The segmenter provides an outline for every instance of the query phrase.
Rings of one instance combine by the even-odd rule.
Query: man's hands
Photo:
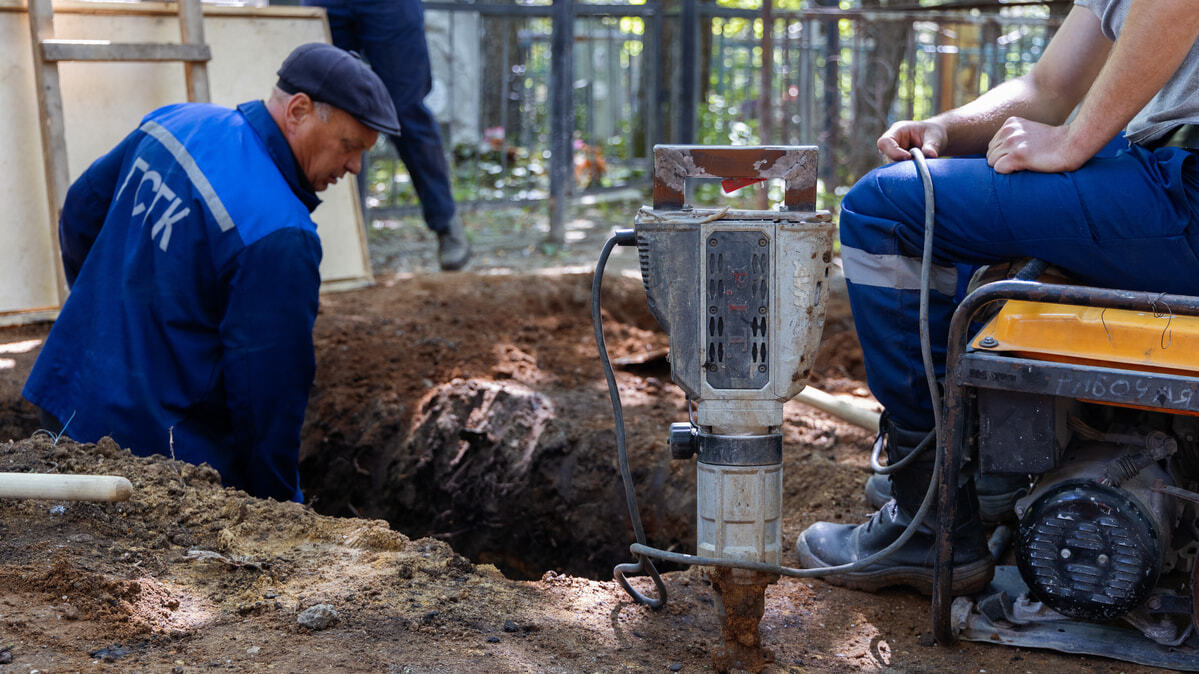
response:
[[[1087,7],[1074,5],[1033,70],[1019,77],[1003,81],[973,101],[920,122],[903,120],[892,125],[876,142],[880,152],[892,161],[910,159],[909,148],[919,147],[927,157],[988,154],[990,165],[1004,174],[1020,170],[1057,171],[1077,169],[1120,130],[1177,68],[1184,54],[1195,42],[1195,33],[1187,33],[1177,40],[1181,51],[1160,68],[1165,74],[1158,80],[1146,81],[1145,70],[1157,61],[1146,45],[1159,46],[1161,27],[1155,25],[1144,42],[1134,39],[1130,52],[1129,81],[1145,85],[1145,97],[1134,101],[1126,94],[1132,86],[1123,77],[1106,95],[1088,93],[1109,60],[1113,42],[1104,35],[1098,16]],[[1189,17],[1199,31],[1199,12],[1194,11],[1195,0],[1133,0],[1138,16],[1156,17],[1167,4],[1174,9],[1167,20],[1171,25],[1184,23],[1179,17]],[[1063,126],[1083,97],[1100,113],[1090,120],[1081,113],[1069,126]],[[1124,24],[1121,41],[1128,41],[1129,23]]]
[[[1070,125],[1053,126],[1036,122],[1019,117],[1009,117],[989,143],[986,161],[999,173],[1004,174],[1024,170],[1047,173],[1072,171],[1082,166],[1089,157],[1079,155],[1069,137]]]
[[[930,121],[900,121],[892,125],[877,141],[877,147],[888,158],[895,161],[910,159],[912,154],[907,149],[918,146],[925,156],[931,158],[938,157],[941,149],[945,147],[947,140],[946,129],[941,124]]]
[[[987,149],[987,162],[999,173],[1011,173],[1023,170],[1049,173],[1071,171],[1081,167],[1088,158],[1077,152],[1069,137],[1070,125],[1053,126],[1018,117],[1009,117],[991,139]],[[935,121],[909,121],[896,122],[878,139],[877,146],[886,157],[895,161],[911,159],[909,148],[919,147],[927,158],[938,157],[947,144],[948,136],[945,126]]]

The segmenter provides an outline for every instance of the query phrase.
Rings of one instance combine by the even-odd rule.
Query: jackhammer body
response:
[[[639,211],[634,229],[649,308],[670,337],[670,360],[673,378],[695,406],[693,421],[673,424],[669,443],[675,459],[697,458],[697,556],[778,565],[781,557],[783,404],[803,388],[822,333],[832,253],[833,224],[828,213],[815,211],[817,151],[814,147],[707,147],[659,146],[655,148],[654,208]],[[713,656],[718,668],[759,670],[771,657],[762,649],[758,629],[763,610],[765,586],[777,580],[778,574],[723,567],[711,573],[723,621],[723,646]],[[687,178],[784,180],[785,196],[783,210],[754,211],[697,209],[684,203]]]

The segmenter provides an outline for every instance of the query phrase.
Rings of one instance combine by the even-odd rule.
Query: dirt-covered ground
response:
[[[634,605],[611,579],[611,566],[630,560],[626,545],[632,540],[616,465],[611,413],[589,318],[590,266],[608,229],[629,224],[610,208],[591,210],[572,223],[566,250],[546,250],[542,231],[517,217],[483,213],[468,215],[478,255],[469,273],[434,272],[432,241],[412,222],[378,230],[371,238],[378,283],[372,288],[324,296],[316,330],[318,372],[303,436],[302,481],[308,505],[258,500],[222,486],[213,471],[161,458],[137,458],[108,441],[85,445],[48,439],[18,392],[49,326],[0,329],[0,472],[112,473],[130,478],[136,490],[130,502],[111,504],[0,500],[0,672],[131,671],[625,671],[708,671],[719,632],[710,585],[699,569],[666,573],[670,602],[659,612]],[[839,589],[817,580],[784,579],[768,589],[762,640],[777,656],[767,671],[1140,671],[1126,664],[979,644],[932,645],[927,599],[898,589],[875,595]],[[694,465],[670,461],[664,437],[671,422],[686,419],[685,405],[660,354],[667,343],[647,312],[632,252],[621,251],[610,268],[603,305],[610,351],[627,362],[618,371],[634,472],[650,543],[687,551],[694,545]],[[867,475],[869,433],[794,401],[786,406],[784,535],[789,550],[799,532],[816,519],[856,521],[868,513],[861,489]],[[813,382],[821,388],[868,405],[860,357],[844,296],[833,299]]]

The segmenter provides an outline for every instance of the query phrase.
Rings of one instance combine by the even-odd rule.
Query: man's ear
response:
[[[298,92],[290,97],[285,104],[284,113],[285,120],[288,127],[294,129],[300,125],[306,120],[308,116],[315,113],[314,103],[308,94],[302,92]]]

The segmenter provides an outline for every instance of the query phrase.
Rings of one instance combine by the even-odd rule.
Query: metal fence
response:
[[[435,82],[431,105],[441,122],[452,165],[458,203],[477,208],[523,201],[547,201],[558,208],[554,220],[561,222],[561,208],[571,195],[645,184],[648,174],[648,150],[658,136],[651,101],[658,100],[660,70],[653,65],[653,28],[660,16],[659,5],[555,3],[551,4],[500,4],[425,2],[426,18]],[[382,141],[371,154],[365,199],[370,219],[418,213],[414,192],[393,148]]]
[[[426,21],[436,84],[428,102],[438,115],[452,160],[456,199],[469,209],[523,201],[547,201],[551,212],[551,240],[561,241],[565,204],[576,195],[646,184],[654,143],[748,144],[753,143],[815,144],[821,147],[823,190],[830,195],[879,162],[873,140],[894,119],[924,117],[961,103],[1004,80],[1028,71],[1058,23],[1045,6],[1029,5],[984,11],[872,11],[811,8],[800,11],[772,11],[769,2],[750,11],[697,0],[647,0],[642,4],[595,4],[558,0],[551,4],[504,4],[426,1]],[[371,152],[365,199],[370,219],[391,218],[420,212],[395,150],[382,143]]]

